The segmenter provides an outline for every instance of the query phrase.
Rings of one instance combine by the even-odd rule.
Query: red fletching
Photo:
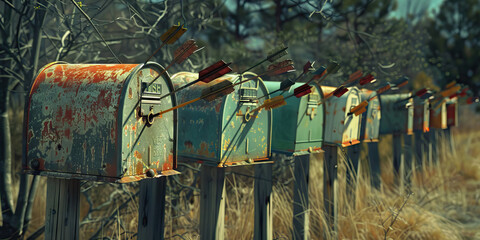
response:
[[[268,72],[267,75],[270,76],[278,75],[284,73],[288,72],[295,71],[295,69],[293,65],[293,61],[291,60],[284,60],[284,61],[277,63],[272,64],[268,66],[267,71]]]
[[[459,93],[455,93],[451,95],[450,94],[449,99],[451,99],[456,97],[460,94]]]
[[[311,90],[311,86],[307,84],[305,84],[303,85],[298,87],[294,89],[294,95],[298,98],[302,97],[303,96],[312,92]]]
[[[337,90],[336,88],[332,94],[337,97],[341,97],[343,95],[347,92],[349,91],[346,87],[342,86],[338,87]]]
[[[215,79],[220,77],[232,71],[233,70],[229,67],[230,63],[226,64],[223,60],[221,60],[216,63],[204,69],[199,72],[199,80],[203,82],[208,83]]]
[[[375,79],[373,75],[369,74],[368,75],[360,79],[359,82],[360,85],[364,85],[369,83],[373,81]]]
[[[416,92],[415,95],[419,97],[420,97],[427,93],[429,91],[425,88],[423,89],[422,89]]]
[[[312,70],[312,68],[313,64],[309,61],[304,65],[303,70],[303,72],[304,74]]]
[[[189,40],[188,40],[178,48],[174,51],[174,59],[175,63],[180,64],[188,58],[189,56],[198,51],[202,49],[198,47],[195,41],[196,40],[191,39]]]
[[[467,87],[466,87],[463,89],[462,90],[459,95],[461,97],[465,97],[467,95],[467,91],[470,89]]]

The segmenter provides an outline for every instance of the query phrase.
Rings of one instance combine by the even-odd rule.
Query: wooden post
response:
[[[338,157],[338,146],[324,145],[324,191],[324,204],[326,216],[327,223],[330,229],[329,230],[335,233],[337,232],[338,202],[338,186],[337,173],[338,163],[337,165]]]
[[[403,157],[402,144],[402,135],[394,132],[393,137],[393,168],[395,179],[395,183],[399,186],[403,187],[403,176],[402,172],[403,172],[402,166],[404,161]]]
[[[370,173],[371,183],[374,188],[378,189],[380,188],[381,178],[380,160],[378,146],[378,142],[369,142],[368,145],[368,155],[369,161]]]
[[[405,181],[406,186],[409,188],[410,186],[412,174],[412,168],[413,156],[412,151],[413,153],[412,135],[408,135],[406,134],[402,137],[404,137],[404,149],[403,147],[404,164],[402,176]]]
[[[432,132],[435,130],[431,129],[430,130],[430,131],[424,134],[425,140],[425,149],[426,153],[425,155],[426,157],[425,162],[430,166],[434,165],[433,164],[433,154],[432,156],[433,151],[432,140]]]
[[[445,140],[446,138],[446,144],[447,144],[450,151],[455,157],[456,155],[456,151],[455,144],[453,136],[451,132],[451,127],[446,127],[448,128],[444,130]]]
[[[310,213],[309,204],[309,192],[308,187],[309,179],[310,153],[305,155],[295,156],[294,177],[293,208],[293,239],[299,240],[303,240],[310,239],[309,232],[309,217]]]
[[[419,171],[423,165],[425,157],[426,152],[426,148],[425,135],[422,131],[416,131],[414,132],[415,138],[415,150],[416,154],[415,159],[416,159],[415,166],[416,169],[415,170]]]
[[[208,166],[204,164],[201,168],[201,189],[200,212],[200,238],[203,240],[210,240],[214,239],[219,240],[224,240],[225,201],[225,169],[212,166]]]
[[[355,208],[356,194],[356,186],[358,178],[358,168],[360,156],[361,147],[360,143],[355,145],[347,147],[347,155],[346,179],[346,194],[348,201],[354,209]]]
[[[138,239],[164,239],[165,217],[165,203],[166,181],[166,177],[146,179],[140,181],[140,192],[138,216]]]
[[[439,159],[439,157],[438,150],[439,152],[438,143],[439,138],[438,135],[439,131],[436,129],[432,129],[431,132],[431,136],[430,134],[431,139],[430,140],[432,148],[432,163],[434,164],[438,163]]]
[[[272,168],[273,164],[268,163],[266,164],[261,164],[255,165],[255,173],[254,196],[255,207],[254,222],[254,240],[271,240],[273,237],[273,227],[272,192]]]
[[[79,239],[79,210],[80,206],[79,202],[80,192],[80,180],[74,179],[62,179],[49,177],[47,180],[46,218],[45,223],[45,239]]]

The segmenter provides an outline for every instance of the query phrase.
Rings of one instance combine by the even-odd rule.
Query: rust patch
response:
[[[138,159],[142,159],[142,154],[140,152],[136,151],[134,153],[134,157]]]
[[[221,107],[223,103],[221,102],[215,105],[215,110],[218,114],[220,111]]]
[[[133,91],[131,87],[130,86],[128,94],[128,98],[131,99],[133,98]]]
[[[189,149],[193,148],[193,143],[190,141],[185,141],[184,143],[185,147]]]
[[[173,157],[174,156],[170,155],[169,154],[167,162],[164,163],[162,169],[163,171],[170,170],[172,169],[173,161]]]

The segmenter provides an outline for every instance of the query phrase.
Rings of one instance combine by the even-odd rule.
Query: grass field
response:
[[[338,235],[340,239],[480,239],[480,168],[480,132],[478,128],[480,117],[464,107],[461,112],[460,128],[453,130],[455,141],[455,153],[449,152],[442,144],[439,150],[439,157],[437,165],[425,165],[413,174],[410,188],[395,187],[390,146],[392,141],[387,136],[381,139],[381,150],[382,185],[379,190],[373,189],[368,185],[368,175],[361,171],[358,178],[355,207],[346,201],[346,196],[341,194],[339,200]],[[81,239],[135,239],[137,228],[138,184],[108,184],[87,182],[82,184],[81,222]],[[199,166],[183,167],[183,175],[168,181],[165,235],[167,239],[199,239],[199,179],[195,177]],[[225,224],[226,228],[226,239],[252,239],[254,226],[253,219],[253,167],[244,167],[227,171],[227,191]],[[291,239],[292,223],[293,181],[291,160],[285,158],[275,164],[273,201],[274,217],[274,239]],[[326,225],[323,213],[323,165],[321,156],[315,156],[311,159],[310,176],[310,239],[330,239],[323,233]],[[45,179],[43,179],[36,198],[32,221],[27,236],[44,224],[45,204]],[[345,192],[345,164],[340,164],[339,172],[340,192]],[[16,136],[13,141],[17,141],[22,128],[14,125],[11,132]],[[14,142],[15,158],[20,160],[18,143]]]

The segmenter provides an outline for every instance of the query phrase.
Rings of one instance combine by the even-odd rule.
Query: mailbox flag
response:
[[[180,64],[184,61],[190,56],[194,53],[199,51],[204,48],[199,48],[194,39],[189,39],[187,41],[174,51],[174,62],[178,64]]]
[[[332,96],[333,95],[337,97],[341,97],[344,94],[349,91],[346,87],[342,86],[339,87],[332,92]]]
[[[199,77],[198,81],[202,81],[203,82],[208,83],[215,79],[220,77],[232,71],[232,69],[228,66],[232,63],[226,63],[222,60],[221,60],[204,69],[199,72]]]
[[[312,92],[311,90],[311,86],[307,84],[303,84],[305,85],[302,85],[294,89],[294,95],[298,98],[299,98]]]

